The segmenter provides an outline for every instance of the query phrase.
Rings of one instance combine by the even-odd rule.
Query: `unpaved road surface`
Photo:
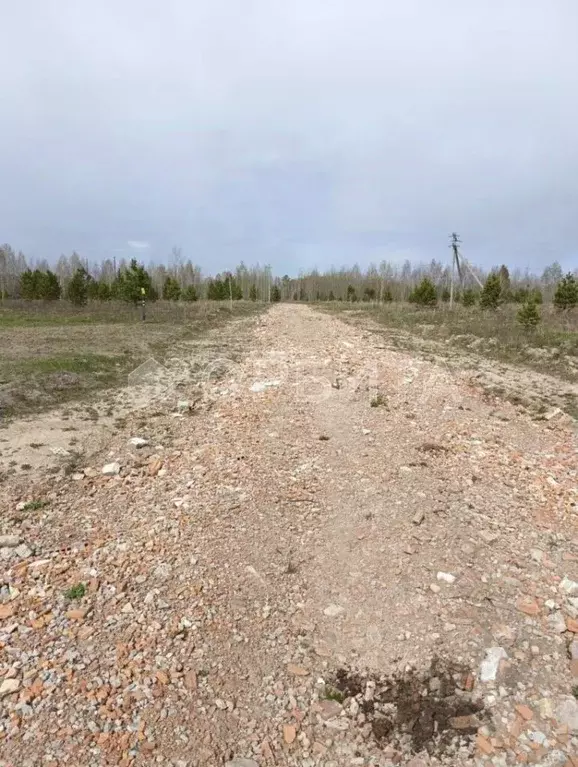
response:
[[[34,487],[5,487],[1,548],[4,571],[1,608],[1,765],[196,765],[339,767],[347,765],[436,764],[578,764],[578,705],[572,692],[578,681],[578,633],[577,445],[572,422],[562,416],[539,422],[486,394],[445,368],[398,351],[378,349],[376,336],[306,307],[278,305],[256,321],[243,361],[231,366],[223,379],[205,381],[201,399],[191,412],[140,412],[74,480],[59,474]],[[119,473],[104,477],[102,466],[116,462]],[[31,499],[48,503],[40,508],[20,508]],[[128,442],[135,436],[149,443],[138,448]]]

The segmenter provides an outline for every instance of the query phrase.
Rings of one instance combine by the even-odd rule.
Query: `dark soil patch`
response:
[[[472,698],[473,676],[466,666],[434,657],[430,668],[425,672],[412,671],[390,676],[376,676],[361,674],[345,669],[339,669],[329,684],[342,694],[345,707],[348,700],[356,699],[367,722],[371,724],[374,740],[385,745],[391,745],[403,751],[417,753],[425,750],[431,755],[448,754],[470,744],[486,717],[482,704]]]

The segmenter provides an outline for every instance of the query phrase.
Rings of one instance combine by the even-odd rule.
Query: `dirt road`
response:
[[[303,306],[278,305],[254,322],[244,361],[230,365],[226,376],[189,393],[199,404],[190,412],[140,411],[76,480],[57,476],[23,495],[7,491],[2,530],[5,573],[0,610],[2,738],[0,764],[27,765],[288,765],[336,767],[343,765],[529,763],[560,766],[578,764],[578,705],[571,691],[578,682],[578,633],[577,442],[569,419],[533,420],[507,403],[490,400],[463,377],[406,353],[379,349],[373,335]],[[49,502],[42,508],[17,510],[31,499]],[[139,447],[128,443],[137,436],[148,443]]]

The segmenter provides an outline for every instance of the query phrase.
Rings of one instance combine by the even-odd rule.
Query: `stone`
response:
[[[21,544],[13,550],[19,558],[25,559],[31,557],[33,553],[31,549],[25,544]]]
[[[560,591],[564,592],[567,596],[573,596],[578,595],[578,582],[572,580],[565,576],[560,582],[558,587]]]
[[[479,727],[479,720],[473,715],[463,715],[450,718],[449,722],[451,727],[457,730],[462,730]]]
[[[241,758],[237,758],[226,762],[224,767],[259,767],[258,763],[251,759]]]
[[[436,594],[440,592],[441,591],[441,587],[439,585],[435,584],[430,584],[430,587],[429,587],[432,592]]]
[[[148,440],[144,438],[138,437],[134,437],[130,439],[129,440],[129,444],[138,449],[142,448],[150,444]]]
[[[251,387],[250,386],[250,391],[256,393],[264,392],[268,388],[272,387],[276,387],[280,385],[280,380],[273,380],[269,381],[265,381],[257,382],[253,383]]]
[[[4,680],[0,686],[0,699],[8,695],[18,692],[20,689],[21,683],[19,679],[14,678],[10,678]]]
[[[568,617],[566,619],[566,624],[567,630],[577,635],[578,631],[578,620]]]
[[[194,670],[190,670],[185,673],[184,678],[184,684],[186,689],[190,691],[196,690],[197,686],[197,675]]]
[[[181,400],[177,402],[177,411],[182,413],[183,412],[187,412],[192,409],[191,408],[191,403],[187,400]]]
[[[535,601],[528,598],[524,598],[517,603],[517,609],[527,615],[532,617],[536,617],[540,613],[540,609],[539,605]]]
[[[0,604],[0,620],[4,620],[13,616],[14,612],[14,607],[9,604]]]
[[[425,515],[423,511],[417,511],[412,520],[413,524],[418,525],[418,526],[424,521],[425,517]]]
[[[490,544],[494,543],[500,536],[492,531],[486,530],[482,530],[479,534],[482,539],[485,543]]]
[[[578,640],[574,639],[570,644],[569,646],[569,650],[570,656],[572,660],[578,660]]]
[[[556,709],[556,718],[561,725],[566,725],[570,733],[574,734],[578,733],[578,701],[574,698],[567,697]]]
[[[155,458],[148,466],[148,474],[151,476],[156,476],[163,467],[163,461],[159,458]]]
[[[119,474],[121,468],[119,462],[112,462],[105,465],[101,470],[103,475],[108,476],[114,476]]]
[[[17,547],[21,542],[21,538],[16,535],[0,535],[0,548],[8,547],[10,548]]]
[[[283,728],[283,736],[285,743],[290,745],[295,741],[296,735],[296,729],[294,725],[285,724]]]
[[[66,612],[66,617],[70,620],[79,621],[84,619],[86,615],[86,610],[82,609],[71,609]]]
[[[515,709],[520,716],[526,721],[530,721],[534,715],[533,711],[526,705],[522,704],[516,704]]]
[[[344,608],[342,606],[335,604],[331,604],[323,610],[325,616],[334,618],[339,616],[344,612]]]
[[[290,663],[287,666],[287,672],[296,676],[309,676],[309,670],[301,666]]]
[[[562,633],[566,631],[566,622],[564,616],[562,612],[558,610],[554,612],[548,616],[548,624],[550,628],[554,631],[558,633]]]
[[[490,755],[494,752],[494,748],[491,743],[487,738],[480,734],[478,734],[476,740],[476,746],[480,752],[486,755]]]
[[[437,580],[440,581],[445,582],[449,584],[453,584],[456,580],[456,576],[452,574],[443,572],[438,572],[437,575]]]
[[[480,681],[486,683],[496,679],[499,668],[500,662],[508,658],[508,656],[504,648],[497,646],[488,649],[486,652],[486,658],[482,662],[480,668]]]

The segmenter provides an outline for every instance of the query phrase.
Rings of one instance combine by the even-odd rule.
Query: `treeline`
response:
[[[174,247],[167,264],[151,264],[147,267],[133,259],[129,262],[110,259],[91,265],[76,253],[68,257],[63,255],[52,268],[45,260],[31,266],[22,252],[16,253],[10,245],[2,245],[0,249],[0,297],[46,300],[66,299],[78,305],[91,301],[121,300],[137,303],[144,297],[148,301],[163,300],[178,301],[213,300],[294,301],[327,301],[370,302],[409,301],[419,305],[430,306],[450,301],[451,272],[449,266],[437,261],[414,266],[408,261],[401,265],[385,262],[362,270],[358,267],[320,272],[315,269],[295,277],[274,277],[270,266],[247,267],[243,262],[234,271],[205,277],[199,267],[183,259],[180,249]],[[511,302],[519,304],[549,302],[568,307],[573,306],[576,275],[564,275],[559,264],[555,263],[546,268],[540,277],[516,269],[511,273],[505,265],[488,272],[473,267],[461,286],[456,285],[454,300],[470,306],[478,303],[483,307]],[[499,284],[499,296],[488,303],[488,280],[494,297]]]

